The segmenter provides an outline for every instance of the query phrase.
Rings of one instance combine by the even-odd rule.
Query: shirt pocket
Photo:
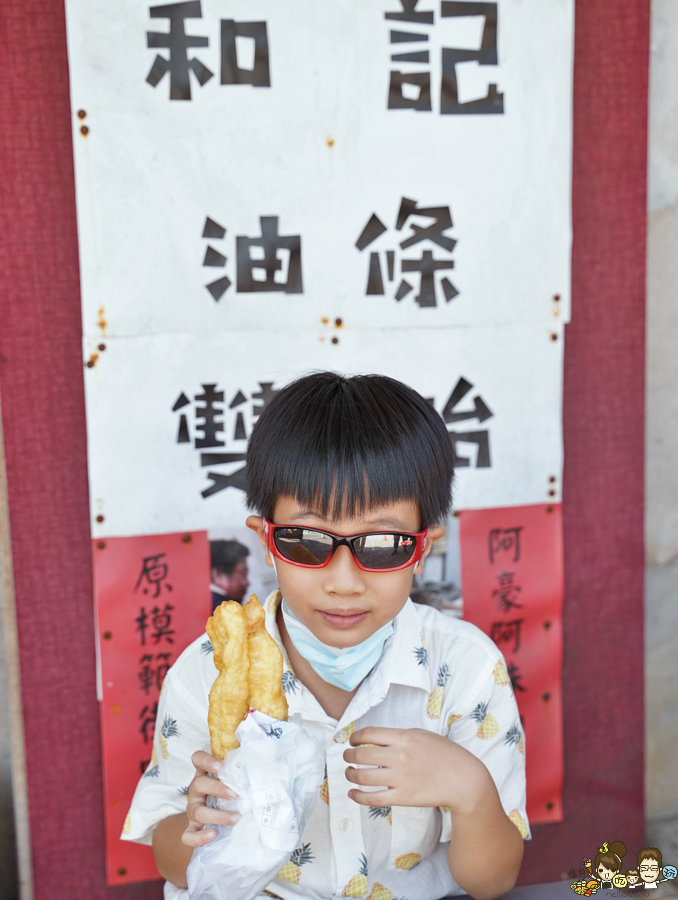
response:
[[[439,841],[441,830],[441,814],[437,808],[401,807],[392,807],[392,826],[391,845],[388,866],[392,869],[409,870],[431,854]]]

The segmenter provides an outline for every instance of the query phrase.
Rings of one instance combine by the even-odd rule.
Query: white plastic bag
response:
[[[324,758],[319,745],[298,723],[278,721],[254,710],[248,714],[236,731],[241,746],[229,753],[217,777],[239,796],[233,801],[215,800],[216,807],[225,810],[238,810],[242,818],[233,826],[214,826],[218,836],[210,843],[195,849],[187,871],[188,888],[190,900],[252,900],[275,876],[298,844],[307,819],[314,809],[324,771]]]

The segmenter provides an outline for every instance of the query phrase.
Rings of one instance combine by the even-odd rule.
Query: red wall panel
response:
[[[36,900],[89,900],[161,897],[159,884],[109,888],[105,886],[101,762],[96,698],[78,267],[66,40],[62,0],[4,0],[0,14],[0,300],[0,370],[21,662]],[[573,319],[566,336],[564,513],[566,584],[565,617],[565,821],[558,825],[536,826],[523,871],[524,881],[553,880],[606,840],[620,839],[633,848],[643,842],[643,668],[642,645],[645,181],[649,0],[578,0],[575,62]]]
[[[565,466],[563,492],[565,568],[564,638],[564,730],[565,746],[564,823],[537,827],[522,868],[523,881],[550,880],[581,866],[581,856],[593,856],[602,841],[623,840],[632,855],[644,845],[643,593],[645,272],[648,63],[650,0],[578,0],[576,7],[574,105],[572,323],[566,327],[564,409]]]

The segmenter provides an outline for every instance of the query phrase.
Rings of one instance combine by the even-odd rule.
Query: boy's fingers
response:
[[[356,789],[352,789],[348,793],[349,798],[361,805],[373,807],[384,807],[393,805],[391,801],[391,796],[394,792],[389,790],[364,792]]]
[[[358,769],[349,766],[344,773],[347,780],[355,784],[368,786],[393,787],[387,783],[389,770],[380,768]]]
[[[219,825],[230,826],[235,825],[240,818],[240,813],[233,811],[227,811],[212,809],[201,803],[196,802],[189,805],[187,809],[187,814],[191,823],[200,827],[203,825]]]
[[[229,788],[219,780],[206,775],[196,775],[189,787],[189,794],[191,797],[200,796],[204,797],[209,795],[219,797],[225,799],[236,799],[237,795]]]
[[[379,746],[387,746],[397,741],[403,729],[386,728],[375,726],[368,726],[353,732],[350,738],[350,745],[355,746],[363,744],[373,744]]]
[[[192,754],[191,760],[194,766],[197,770],[201,770],[205,772],[218,772],[224,764],[222,760],[205,751],[197,751]]]
[[[204,845],[212,841],[216,836],[216,831],[212,829],[201,830],[197,831],[186,830],[182,833],[181,842],[185,845],[193,848]]]
[[[343,757],[346,762],[359,765],[371,765],[378,766],[387,764],[388,753],[388,749],[384,747],[370,747],[360,746],[354,748],[352,747],[344,751]]]

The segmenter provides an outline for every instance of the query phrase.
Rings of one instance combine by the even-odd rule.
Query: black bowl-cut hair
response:
[[[360,514],[379,505],[406,500],[416,502],[422,527],[434,525],[447,517],[452,503],[453,450],[444,422],[429,402],[407,385],[382,375],[345,376],[330,372],[318,372],[301,377],[275,394],[254,425],[247,451],[246,491],[247,507],[272,520],[276,501],[286,495],[332,519]]]

